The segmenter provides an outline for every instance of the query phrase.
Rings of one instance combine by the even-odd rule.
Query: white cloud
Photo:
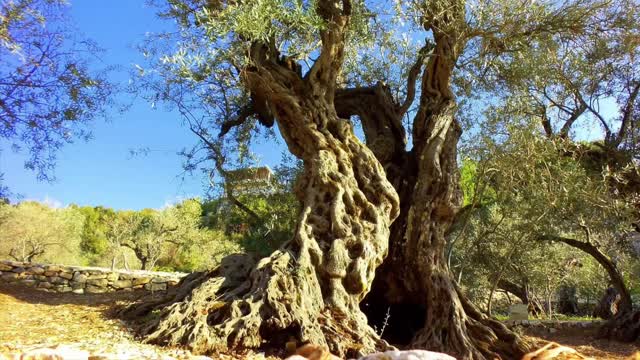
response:
[[[45,195],[44,199],[40,200],[41,199],[25,199],[22,201],[32,201],[41,203],[51,208],[57,209],[64,208],[65,206],[62,202],[48,195]]]
[[[158,209],[156,210],[162,210],[176,205],[184,201],[184,200],[191,199],[198,197],[197,195],[176,195],[172,197],[170,196],[166,197],[163,205]]]

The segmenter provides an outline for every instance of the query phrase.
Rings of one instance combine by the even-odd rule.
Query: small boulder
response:
[[[144,277],[140,277],[138,278],[134,278],[132,282],[134,286],[146,284],[150,282],[151,280],[150,278]]]
[[[62,270],[60,266],[56,265],[47,265],[45,268],[46,271],[53,272],[57,272]]]
[[[87,279],[87,284],[99,287],[106,287],[108,284],[109,283],[107,279],[89,279],[88,281]]]
[[[8,282],[12,282],[17,280],[20,278],[20,274],[16,273],[3,273],[1,277],[3,281]]]
[[[149,283],[144,286],[146,290],[152,291],[163,291],[167,289],[167,284],[165,283]]]
[[[86,294],[87,293],[94,294],[106,293],[106,289],[104,287],[100,287],[91,285],[87,285],[85,289]]]
[[[74,282],[83,283],[85,283],[87,280],[87,276],[83,274],[80,272],[75,272],[72,279]]]
[[[32,274],[40,275],[44,273],[45,272],[44,268],[43,268],[39,266],[35,266],[30,268],[29,267],[29,272],[34,273]]]
[[[132,287],[132,281],[130,280],[117,280],[112,283],[112,286],[117,289],[121,289],[128,288]]]
[[[384,352],[376,353],[362,357],[358,360],[455,360],[455,358],[447,354],[423,350],[409,350],[399,351],[388,351]]]
[[[51,288],[53,285],[51,283],[44,281],[45,282],[40,282],[37,286],[38,288],[47,289]]]
[[[59,277],[69,280],[71,280],[73,278],[73,274],[68,272],[60,272]]]

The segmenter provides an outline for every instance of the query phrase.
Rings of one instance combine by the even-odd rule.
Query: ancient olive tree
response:
[[[391,314],[393,320],[416,324],[397,340],[404,344],[452,353],[464,359],[517,358],[526,350],[523,341],[503,325],[481,314],[465,297],[450,276],[445,255],[445,235],[460,205],[456,149],[461,130],[455,94],[466,97],[473,93],[471,79],[482,75],[483,62],[496,54],[515,54],[543,38],[588,31],[607,4],[593,1],[554,3],[435,1],[413,1],[395,4],[342,0],[297,1],[267,0],[257,2],[170,0],[161,15],[176,19],[181,31],[150,40],[145,52],[152,61],[148,68],[140,67],[140,86],[154,102],[164,102],[177,108],[201,143],[185,153],[187,169],[216,168],[223,177],[228,165],[245,161],[254,134],[276,124],[291,153],[303,161],[304,168],[295,190],[301,209],[293,239],[271,255],[254,263],[246,256],[228,257],[218,269],[188,277],[176,292],[159,301],[137,305],[126,310],[129,315],[153,314],[143,328],[149,341],[187,345],[197,351],[243,347],[278,346],[292,338],[328,346],[339,355],[367,352],[387,346],[369,326],[359,304],[370,290],[368,314],[374,323],[376,309],[394,306],[414,311]],[[362,126],[365,145],[354,134],[354,123]]]
[[[55,162],[55,152],[63,145],[79,138],[89,138],[87,123],[103,114],[112,97],[114,86],[107,81],[105,74],[90,67],[91,59],[99,53],[99,49],[89,41],[80,39],[66,19],[68,3],[64,0],[17,0],[1,2],[0,7],[0,100],[0,138],[15,149],[25,148],[29,155],[25,166],[36,172],[39,179],[47,179],[52,176],[51,171]]]

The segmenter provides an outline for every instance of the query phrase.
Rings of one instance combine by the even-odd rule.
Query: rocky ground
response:
[[[42,347],[64,346],[69,349],[87,351],[101,359],[198,359],[203,360],[212,358],[225,360],[238,359],[270,359],[259,353],[235,354],[213,354],[209,357],[195,356],[183,349],[158,347],[136,341],[124,324],[116,319],[112,319],[107,316],[108,310],[115,304],[128,302],[142,295],[138,292],[84,295],[49,293],[27,288],[0,284],[0,355],[11,355]],[[596,329],[577,329],[573,328],[561,329],[551,333],[546,328],[521,328],[540,348],[548,341],[554,341],[574,348],[585,355],[600,359],[618,360],[626,358],[639,348],[638,344],[626,344],[596,339]]]

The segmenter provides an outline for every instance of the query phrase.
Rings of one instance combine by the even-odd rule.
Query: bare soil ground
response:
[[[582,354],[596,359],[617,360],[626,360],[637,351],[640,350],[640,343],[626,343],[598,338],[596,328],[588,328],[586,329],[558,329],[556,333],[551,334],[544,329],[528,329],[525,333],[536,343],[537,347],[542,347],[550,341],[558,343],[575,349]]]
[[[106,315],[114,305],[129,302],[143,295],[138,292],[84,295],[49,293],[27,288],[0,284],[0,354],[10,355],[36,348],[47,347],[63,344],[75,349],[88,351],[93,354],[105,354],[114,359],[209,359],[205,357],[196,357],[183,349],[160,347],[142,343],[136,340],[124,323]],[[542,330],[528,330],[527,334],[540,348],[550,340],[574,348],[585,355],[599,359],[622,360],[639,350],[640,344],[629,344],[597,339],[595,329],[560,329],[552,334]],[[216,359],[266,359],[259,354],[250,353],[241,355],[217,354],[210,356]]]
[[[104,294],[83,294],[85,295],[51,293],[27,288],[0,284],[0,355],[11,355],[39,348],[61,345],[77,350],[83,350],[95,355],[104,355],[108,359],[210,359],[206,357],[196,357],[184,349],[159,347],[137,341],[124,323],[117,319],[110,318],[107,314],[114,305],[129,302],[143,295],[139,292],[128,292]],[[246,354],[240,357],[226,354],[215,354],[214,359],[233,359],[244,358],[265,359],[261,356],[256,354]]]

